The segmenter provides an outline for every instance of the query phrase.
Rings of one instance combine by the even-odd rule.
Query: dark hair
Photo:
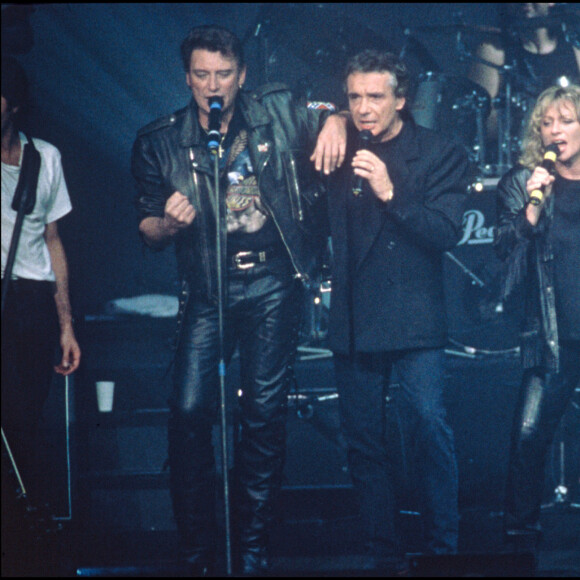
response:
[[[9,55],[2,55],[1,74],[1,95],[5,98],[10,109],[17,107],[22,111],[28,105],[29,97],[29,85],[25,71],[18,61],[13,57]]]
[[[204,25],[192,29],[181,45],[181,57],[185,71],[188,72],[190,67],[191,55],[195,49],[204,49],[214,52],[220,52],[223,56],[235,59],[241,70],[245,65],[243,50],[242,44],[235,34],[223,27],[211,25]]]
[[[346,80],[352,74],[357,72],[366,73],[376,72],[381,73],[389,72],[393,78],[393,90],[394,94],[397,98],[406,97],[409,91],[410,80],[407,69],[403,62],[394,54],[371,49],[367,49],[350,58],[345,68],[344,80],[346,89]]]

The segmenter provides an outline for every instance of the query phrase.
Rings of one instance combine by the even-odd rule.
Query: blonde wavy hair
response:
[[[554,104],[560,105],[564,102],[571,103],[576,113],[576,119],[580,121],[580,86],[572,84],[566,87],[554,86],[550,87],[542,92],[537,100],[526,129],[523,141],[522,150],[522,154],[519,160],[520,164],[532,170],[541,164],[545,148],[541,139],[541,123],[547,109]]]

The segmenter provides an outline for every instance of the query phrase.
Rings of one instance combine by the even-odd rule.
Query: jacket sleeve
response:
[[[137,196],[135,202],[138,210],[139,222],[148,217],[163,217],[166,201],[171,192],[165,180],[149,134],[140,132],[132,148],[131,165],[132,174],[136,184]]]
[[[523,167],[516,167],[508,172],[498,183],[497,206],[498,225],[494,232],[494,249],[499,258],[505,263],[501,284],[501,298],[506,300],[513,290],[525,277],[528,264],[528,252],[532,239],[543,232],[545,225],[545,219],[540,219],[537,226],[532,226],[526,218],[526,206],[529,198],[526,188],[526,183],[532,173]]]
[[[494,248],[499,258],[504,261],[515,251],[518,246],[526,245],[539,228],[531,225],[526,219],[525,210],[528,198],[526,183],[532,172],[522,167],[516,167],[503,176],[498,185],[497,196],[497,227],[494,232]]]
[[[441,151],[431,159],[423,175],[419,176],[397,174],[397,168],[391,176],[394,186],[395,195],[392,202],[387,202],[386,209],[395,221],[405,228],[416,242],[427,248],[445,251],[454,248],[461,236],[462,219],[469,183],[469,165],[465,151],[460,147],[451,143],[446,143]]]
[[[281,83],[270,83],[255,90],[252,95],[268,112],[272,119],[276,119],[283,125],[291,125],[303,143],[307,142],[309,148],[313,150],[319,133],[327,119],[334,111],[335,106],[331,103],[314,102],[310,103],[305,99],[296,97],[286,85]]]

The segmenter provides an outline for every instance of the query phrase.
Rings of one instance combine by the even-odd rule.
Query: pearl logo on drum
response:
[[[463,229],[463,236],[457,245],[459,246],[465,244],[471,245],[474,244],[491,244],[493,241],[494,226],[486,227],[485,224],[485,215],[479,210],[475,209],[471,209],[464,212],[462,225]]]

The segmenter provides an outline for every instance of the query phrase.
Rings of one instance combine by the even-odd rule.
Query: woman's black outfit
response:
[[[557,177],[537,225],[531,226],[524,215],[529,196],[525,188],[532,171],[518,166],[506,174],[498,184],[498,227],[496,231],[495,247],[499,256],[507,261],[506,295],[523,280],[525,316],[521,337],[521,351],[523,367],[523,379],[513,427],[505,510],[505,529],[508,534],[538,533],[546,458],[557,427],[580,380],[580,182]]]

